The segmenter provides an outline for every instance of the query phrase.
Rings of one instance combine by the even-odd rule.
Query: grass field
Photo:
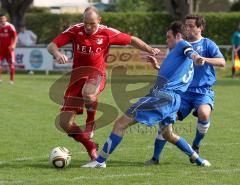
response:
[[[239,99],[240,87],[240,79],[220,78],[214,88],[216,92],[215,110],[212,116],[212,124],[208,134],[202,144],[201,152],[202,156],[206,158],[212,163],[212,167],[208,168],[203,168],[190,164],[187,157],[171,144],[167,144],[162,156],[160,165],[148,167],[144,167],[144,162],[151,157],[156,128],[149,129],[143,126],[139,126],[132,129],[127,132],[121,144],[116,152],[111,156],[106,169],[83,169],[79,167],[88,161],[88,157],[83,147],[57,130],[54,125],[54,121],[59,109],[58,105],[50,100],[49,95],[49,88],[60,75],[30,75],[22,74],[16,76],[16,83],[13,85],[8,84],[8,75],[3,76],[4,81],[0,86],[0,184],[7,185],[12,184],[35,185],[40,184],[44,185],[103,184],[173,184],[184,185],[189,184],[204,185],[217,184],[222,185],[239,184],[240,180],[240,143],[239,139],[240,133],[240,103]],[[56,169],[49,164],[48,159],[48,154],[54,146],[64,146],[72,152],[72,160],[70,166],[65,169]],[[187,139],[191,143],[195,133],[195,125],[196,119],[190,115],[183,123],[178,122],[175,126],[176,131]],[[109,134],[113,124],[98,130],[94,137],[95,141],[99,143],[101,147]],[[109,83],[100,98],[100,102],[102,102],[114,105]],[[83,118],[79,118],[79,122],[83,122]]]

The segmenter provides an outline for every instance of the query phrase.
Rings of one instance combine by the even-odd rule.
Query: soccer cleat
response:
[[[2,79],[0,79],[0,83],[2,83]]]
[[[145,162],[145,166],[158,165],[159,164],[159,160],[157,160],[154,158],[151,159]]]
[[[199,154],[199,147],[195,145],[192,146],[192,147],[194,151],[198,154]],[[195,163],[195,160],[191,158],[189,158],[189,160],[191,163]]]
[[[14,83],[15,82],[11,80],[10,79],[9,84],[13,85]]]
[[[201,165],[201,166],[206,167],[210,167],[211,165],[211,163],[207,160],[204,159]]]
[[[81,167],[86,168],[106,168],[106,163],[105,162],[101,163],[100,163],[95,160],[96,161],[93,161],[81,166]]]

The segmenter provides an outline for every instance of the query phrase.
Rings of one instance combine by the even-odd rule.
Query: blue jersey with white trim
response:
[[[202,66],[196,65],[194,65],[194,74],[192,82],[189,87],[188,91],[195,92],[200,92],[201,94],[201,87],[208,87],[212,86],[215,82],[216,81],[215,72],[213,65],[206,63]],[[199,40],[194,42],[190,42],[193,48],[200,56],[208,58],[223,58],[223,56],[219,49],[219,47],[211,40],[207,38],[202,38]]]
[[[194,72],[193,65],[193,61],[194,60],[190,59],[192,54],[196,54],[196,53],[192,48],[192,47],[187,41],[183,40],[179,42],[178,42],[175,47],[171,50],[163,62],[158,72],[158,76],[154,86],[152,90],[160,90],[173,91],[178,93],[186,91],[192,80]]]

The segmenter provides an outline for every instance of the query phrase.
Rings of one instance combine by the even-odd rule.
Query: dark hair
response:
[[[174,36],[178,35],[177,34],[177,33],[181,33],[183,38],[186,39],[187,37],[186,29],[183,23],[179,21],[174,21],[174,23],[173,21],[167,29],[167,31],[171,30],[172,31]]]
[[[201,25],[203,29],[202,32],[204,30],[206,25],[206,21],[205,21],[204,17],[196,14],[189,14],[191,15],[187,15],[185,18],[185,22],[187,19],[194,19],[196,21],[196,25],[197,27],[201,27]]]
[[[0,17],[6,16],[7,15],[3,12],[1,12],[0,15]]]
[[[91,11],[95,12],[98,16],[99,17],[101,17],[100,11],[95,7],[94,6],[90,6],[88,7],[84,10],[84,14],[89,11]]]

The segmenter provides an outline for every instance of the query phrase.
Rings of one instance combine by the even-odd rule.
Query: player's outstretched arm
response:
[[[160,50],[157,48],[153,48],[140,39],[136,37],[132,36],[131,39],[131,45],[136,48],[141,49],[139,50],[145,51],[153,55],[156,55],[160,53]]]
[[[58,64],[63,64],[67,63],[68,59],[68,57],[60,52],[59,49],[55,43],[51,42],[48,46],[47,48],[49,53],[53,55],[55,58],[56,62],[60,63]]]

